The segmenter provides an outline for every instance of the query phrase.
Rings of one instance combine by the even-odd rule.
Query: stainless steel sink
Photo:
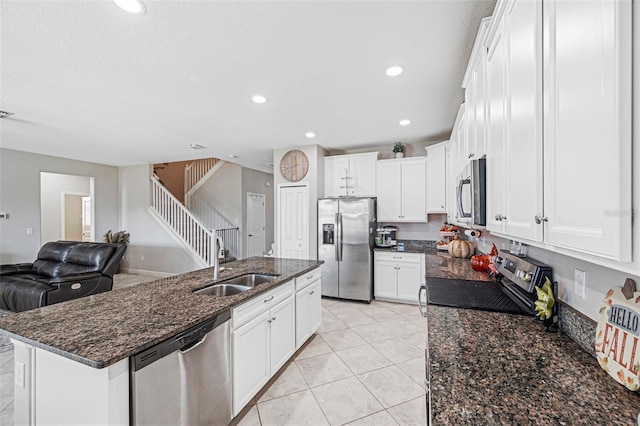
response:
[[[193,292],[196,294],[199,294],[217,296],[230,296],[244,292],[251,289],[251,287],[247,286],[225,283],[221,284],[216,284]]]
[[[253,287],[276,279],[278,275],[261,274],[257,274],[251,273],[232,278],[222,281],[222,283],[231,284],[249,287]]]

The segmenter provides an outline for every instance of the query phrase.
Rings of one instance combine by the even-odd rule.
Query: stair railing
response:
[[[216,158],[207,158],[195,160],[186,166],[185,169],[184,194],[187,194],[209,171],[221,160]]]
[[[151,208],[167,226],[171,228],[181,240],[189,246],[197,256],[208,266],[213,266],[212,250],[215,233],[209,230],[178,200],[161,184],[157,176],[151,176],[152,187]]]

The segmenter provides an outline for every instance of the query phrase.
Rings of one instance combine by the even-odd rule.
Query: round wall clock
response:
[[[305,177],[309,168],[309,162],[305,153],[299,150],[291,150],[286,153],[283,156],[280,163],[280,171],[282,176],[289,181],[295,182],[299,181]]]

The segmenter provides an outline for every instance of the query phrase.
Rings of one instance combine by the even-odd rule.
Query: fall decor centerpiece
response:
[[[469,241],[461,239],[456,236],[448,245],[448,251],[451,256],[458,258],[462,258],[466,259],[472,256],[475,250],[475,246]]]

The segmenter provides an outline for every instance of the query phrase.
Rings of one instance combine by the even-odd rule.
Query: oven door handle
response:
[[[426,303],[423,307],[422,301],[422,297],[421,297],[424,290],[425,300],[425,304],[426,302],[427,291],[426,284],[422,284],[419,289],[418,296],[418,302],[420,313],[425,319],[427,316]]]

